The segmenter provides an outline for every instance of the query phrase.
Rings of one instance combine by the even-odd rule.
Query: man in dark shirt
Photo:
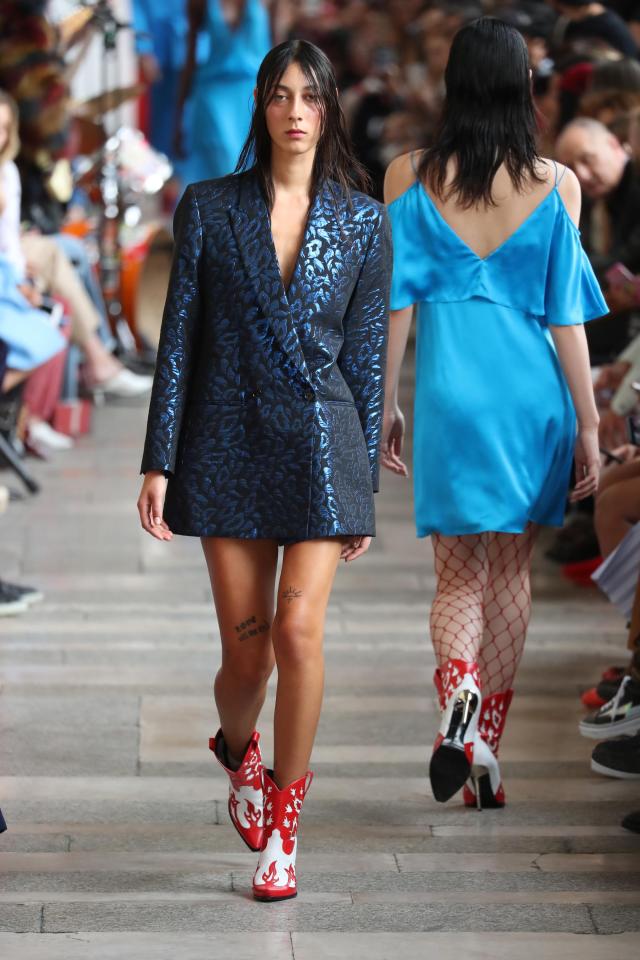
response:
[[[627,57],[638,57],[640,52],[633,36],[626,23],[614,10],[608,9],[601,3],[582,0],[552,0],[552,6],[565,18],[569,21],[562,38],[567,42],[583,39],[599,39],[604,41]]]
[[[556,155],[559,160],[572,168],[579,179],[585,198],[581,221],[583,243],[604,290],[612,316],[589,325],[587,330],[596,362],[606,362],[622,350],[636,331],[633,316],[628,312],[638,307],[631,292],[618,286],[609,286],[606,276],[608,268],[620,262],[633,274],[640,274],[640,176],[628,153],[617,138],[602,124],[590,118],[577,118],[564,128],[556,142]]]

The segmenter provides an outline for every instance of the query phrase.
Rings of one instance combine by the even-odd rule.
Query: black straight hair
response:
[[[256,95],[249,134],[241,152],[235,172],[239,173],[254,165],[269,208],[273,208],[274,192],[271,170],[271,141],[266,122],[266,109],[274,96],[284,73],[291,63],[298,63],[318,101],[321,117],[321,133],[316,149],[312,174],[311,195],[315,196],[320,185],[330,180],[336,181],[347,200],[351,189],[370,190],[370,180],[365,169],[355,156],[338,95],[336,78],[331,62],[321,49],[306,40],[294,39],[282,43],[272,49],[263,60],[258,72],[256,84]]]
[[[513,27],[495,18],[482,17],[461,28],[454,37],[445,74],[446,95],[435,143],[423,153],[417,172],[441,201],[453,196],[465,209],[480,203],[493,206],[492,186],[496,172],[503,163],[516,190],[522,191],[530,181],[544,182],[539,173],[540,157],[536,147],[537,124],[532,94],[527,47],[521,34]],[[447,186],[448,162],[453,157],[457,169],[451,184]]]

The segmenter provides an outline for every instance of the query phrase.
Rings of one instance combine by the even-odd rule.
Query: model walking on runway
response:
[[[438,665],[435,678],[443,717],[429,765],[434,797],[444,802],[465,784],[464,799],[467,806],[504,806],[505,799],[496,758],[530,615],[530,560],[536,524],[562,525],[573,457],[577,468],[572,500],[591,496],[597,488],[599,460],[596,411],[583,323],[608,311],[579,239],[580,188],[574,173],[538,156],[526,45],[518,31],[494,19],[484,17],[463,28],[454,39],[446,72],[446,100],[436,145],[420,154],[401,156],[390,165],[385,184],[393,235],[394,260],[382,461],[392,472],[408,474],[401,458],[404,422],[397,400],[398,381],[414,305],[417,309],[414,481],[417,535],[432,537],[438,588],[431,608],[430,629]]]
[[[364,176],[349,147],[332,67],[323,52],[303,41],[290,41],[270,51],[259,70],[252,128],[238,167],[255,157],[255,166],[238,174],[189,186],[176,212],[176,250],[163,322],[142,467],[146,475],[138,505],[142,527],[159,540],[170,540],[175,533],[202,537],[222,640],[222,665],[214,683],[221,728],[209,744],[230,778],[229,811],[234,825],[249,847],[260,852],[253,888],[257,899],[276,900],[295,896],[296,823],[311,779],[308,767],[321,705],[323,686],[323,629],[326,607],[339,559],[352,560],[365,552],[375,531],[373,493],[377,490],[391,253],[388,221],[383,207],[353,188]],[[274,723],[275,765],[263,771],[256,725],[275,661],[278,676]],[[278,545],[285,545],[277,588]]]

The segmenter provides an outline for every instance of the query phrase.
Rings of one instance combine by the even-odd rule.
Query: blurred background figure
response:
[[[187,57],[178,98],[177,131],[175,149],[178,157],[184,157],[181,167],[184,184],[233,172],[249,129],[255,80],[260,63],[275,41],[273,25],[278,9],[279,0],[188,0],[188,28]],[[196,61],[197,41],[199,32],[206,37],[208,45],[207,55],[199,65]],[[187,96],[192,99],[192,111],[189,124],[184,111]]]

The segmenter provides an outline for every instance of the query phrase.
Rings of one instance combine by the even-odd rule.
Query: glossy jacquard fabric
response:
[[[254,172],[190,185],[174,217],[176,248],[163,320],[141,471],[165,470],[169,477],[164,516],[173,532],[191,535],[278,539],[282,542],[346,534],[375,533],[373,494],[378,484],[378,450],[382,423],[384,372],[391,262],[390,233],[386,212],[376,201],[354,191],[351,209],[334,184],[324,184],[313,201],[299,257],[287,293],[284,289],[271,235],[269,213]]]

